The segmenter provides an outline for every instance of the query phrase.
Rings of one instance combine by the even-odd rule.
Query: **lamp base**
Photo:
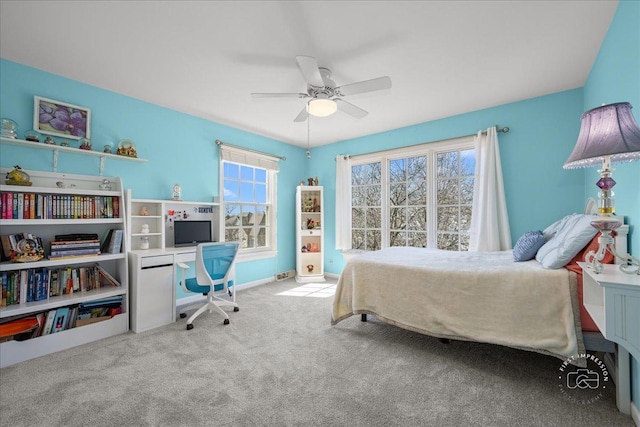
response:
[[[616,258],[622,260],[619,268],[623,272],[629,274],[636,274],[640,275],[640,261],[629,254],[620,254],[615,250],[614,239],[611,235],[612,232],[623,224],[611,217],[602,216],[598,220],[590,222],[592,226],[601,232],[600,236],[598,239],[599,246],[598,251],[589,251],[585,257],[585,261],[589,267],[596,273],[602,273],[603,269],[602,260],[608,250]]]

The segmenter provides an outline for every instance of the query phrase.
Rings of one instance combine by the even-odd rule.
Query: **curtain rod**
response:
[[[268,153],[239,146],[227,143],[220,140],[216,139],[215,143],[219,146],[226,145],[236,148],[251,152],[258,154],[269,156],[280,159],[281,160],[286,161],[286,157],[284,156],[280,156]]]
[[[497,125],[495,125],[497,133],[507,133],[511,130],[509,127],[505,126],[501,128]],[[439,142],[448,140],[474,136],[478,134],[470,134],[466,135],[450,138],[444,140],[432,141],[431,142]],[[394,149],[408,148],[423,145],[430,142],[422,142],[422,143],[415,144],[402,147],[395,147]],[[368,153],[363,153],[355,156],[374,154],[391,150],[389,149],[386,150],[380,150]],[[343,155],[345,159],[351,157],[351,155]],[[486,130],[481,133],[486,136],[487,132]]]

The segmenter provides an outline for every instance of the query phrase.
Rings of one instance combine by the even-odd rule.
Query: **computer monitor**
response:
[[[174,247],[194,246],[200,243],[211,242],[212,240],[212,225],[211,221],[205,220],[187,220],[183,221],[174,221]]]

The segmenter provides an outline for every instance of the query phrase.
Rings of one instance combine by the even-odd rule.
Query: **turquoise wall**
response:
[[[621,1],[584,88],[584,111],[604,104],[627,101],[631,103],[636,121],[640,123],[640,1]],[[617,164],[613,176],[617,183],[614,190],[616,209],[619,214],[626,216],[627,223],[631,225],[631,241],[630,250],[636,257],[640,256],[640,183],[640,161],[631,163]],[[632,357],[632,398],[637,408],[640,408],[640,362]],[[598,177],[596,170],[589,169],[585,177],[584,190],[586,195],[597,193],[594,183]]]
[[[578,135],[583,104],[582,89],[577,89],[540,97],[403,128],[312,149],[311,175],[319,177],[320,183],[325,184],[325,201],[327,205],[325,220],[327,254],[325,264],[328,271],[339,273],[345,264],[341,252],[329,249],[335,247],[335,202],[335,156],[342,154],[354,155],[380,150],[452,138],[475,133],[495,124],[510,127],[510,132],[498,134],[512,239],[513,243],[526,231],[543,228],[567,214],[583,211],[585,201],[583,187],[583,170],[566,171],[562,166],[572,151]]]
[[[305,169],[307,161],[304,149],[205,120],[2,59],[0,63],[0,116],[12,118],[18,123],[20,137],[32,127],[34,95],[67,102],[91,109],[91,140],[95,150],[107,143],[128,139],[135,141],[138,157],[148,159],[147,164],[113,160],[106,160],[104,176],[122,176],[125,188],[130,188],[134,198],[170,199],[173,184],[178,183],[182,186],[183,199],[194,201],[211,201],[218,193],[218,148],[215,143],[216,138],[237,145],[285,156],[287,160],[281,161],[278,179],[278,196],[279,208],[277,212],[279,250],[276,258],[238,264],[237,273],[239,284],[271,277],[277,272],[295,268],[294,246],[285,243],[295,241],[294,216],[295,183],[307,175]],[[52,155],[50,151],[3,145],[0,149],[0,167],[10,167],[17,164],[26,169],[52,171]],[[60,154],[58,172],[98,175],[99,158],[76,155]]]

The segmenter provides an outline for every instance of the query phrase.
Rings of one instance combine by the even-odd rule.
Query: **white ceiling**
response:
[[[132,97],[302,147],[307,146],[307,123],[292,122],[306,103],[303,99],[252,99],[250,92],[305,92],[306,86],[296,64],[295,55],[315,56],[319,65],[331,69],[337,86],[387,75],[394,85],[389,90],[345,97],[350,102],[370,112],[364,119],[355,119],[341,112],[325,118],[311,118],[310,129],[312,147],[583,86],[617,7],[618,1],[307,1],[250,2],[234,1],[83,1],[0,1],[0,57]]]

